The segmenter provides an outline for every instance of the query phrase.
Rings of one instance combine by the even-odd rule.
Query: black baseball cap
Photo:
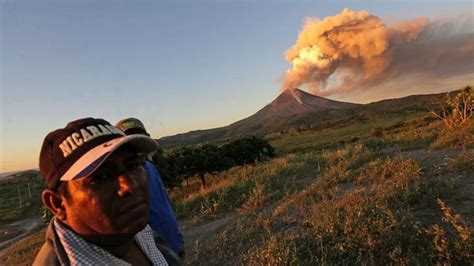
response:
[[[40,154],[39,163],[40,172],[44,177],[49,188],[55,188],[59,185],[60,181],[68,181],[88,176],[101,166],[104,161],[117,149],[125,143],[131,144],[140,153],[147,154],[151,154],[157,150],[158,145],[154,140],[147,136],[143,135],[134,135],[126,136],[124,132],[113,126],[106,120],[91,118],[85,118],[69,122],[65,128],[58,129],[48,134],[44,139]]]

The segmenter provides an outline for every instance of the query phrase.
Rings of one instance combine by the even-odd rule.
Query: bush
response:
[[[449,129],[456,129],[462,127],[474,114],[474,100],[473,91],[469,85],[466,88],[453,97],[451,97],[449,92],[445,99],[445,102],[441,109],[437,111],[432,109],[431,114],[435,117],[441,119]]]
[[[468,121],[465,126],[456,130],[445,129],[440,131],[440,133],[433,143],[432,143],[430,147],[436,149],[448,148],[465,147],[474,144],[474,121]]]
[[[235,165],[242,165],[256,162],[263,159],[270,157],[274,157],[275,153],[273,148],[266,140],[252,136],[248,136],[243,138],[235,140],[221,147],[223,156],[232,160]]]
[[[228,143],[220,147],[209,144],[200,145],[196,147],[184,147],[173,151],[166,155],[161,150],[154,155],[153,161],[162,174],[163,181],[167,187],[177,186],[183,179],[187,180],[191,177],[197,175],[201,183],[201,189],[205,190],[206,187],[205,174],[212,174],[229,169],[234,166],[239,165],[251,164],[274,157],[275,153],[273,148],[265,139],[252,136],[248,136]]]

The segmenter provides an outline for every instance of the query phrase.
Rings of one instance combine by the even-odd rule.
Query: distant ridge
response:
[[[6,180],[20,177],[30,174],[39,175],[39,170],[37,169],[29,169],[27,170],[23,170],[8,172],[0,173],[0,180]]]

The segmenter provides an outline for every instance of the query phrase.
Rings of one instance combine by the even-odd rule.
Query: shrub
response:
[[[183,179],[187,181],[192,176],[198,176],[201,184],[201,190],[205,191],[206,185],[205,175],[222,171],[227,170],[236,165],[242,165],[249,164],[275,157],[275,153],[273,148],[265,139],[252,136],[248,136],[228,143],[220,147],[209,144],[200,145],[195,147],[184,147],[174,150],[165,156],[161,149],[153,156],[153,161],[157,167],[161,171],[164,182],[167,187],[177,186]]]
[[[465,127],[454,130],[447,129],[441,130],[439,135],[431,145],[430,147],[435,149],[450,148],[461,147],[465,147],[474,143],[474,121],[468,121],[465,126]]]
[[[235,140],[229,143],[222,146],[221,148],[223,156],[232,160],[235,165],[242,165],[252,163],[270,157],[270,158],[276,156],[273,148],[266,140],[252,136],[248,136],[243,138]]]
[[[442,120],[449,129],[455,129],[461,127],[473,116],[474,112],[474,100],[473,91],[469,85],[466,88],[453,97],[451,97],[449,93],[446,97],[445,103],[439,111],[432,110],[431,113],[433,116]]]
[[[432,225],[429,229],[425,230],[428,235],[432,236],[433,245],[436,252],[434,252],[434,257],[437,262],[441,264],[466,264],[464,265],[472,264],[472,262],[469,258],[472,254],[474,243],[472,237],[472,230],[463,219],[460,214],[453,215],[453,210],[447,206],[441,199],[437,199],[442,213],[442,220],[452,226],[456,233],[452,233],[451,236],[440,226],[437,224]]]

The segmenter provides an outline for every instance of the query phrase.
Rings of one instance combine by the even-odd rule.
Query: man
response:
[[[49,133],[44,140],[40,155],[40,170],[48,186],[42,193],[43,203],[54,215],[47,230],[45,243],[39,252],[33,264],[38,265],[178,265],[182,262],[173,251],[162,244],[147,224],[148,218],[148,191],[144,164],[146,155],[155,151],[157,146],[154,140],[142,135],[125,136],[123,132],[102,119],[87,118],[70,122],[66,127]]]
[[[178,254],[182,257],[184,253],[183,236],[179,229],[176,219],[167,194],[160,176],[159,172],[154,165],[150,161],[146,161],[145,168],[148,177],[149,197],[149,219],[148,223],[155,232],[165,238],[169,246]],[[136,135],[134,134],[150,136],[142,122],[135,118],[129,118],[119,121],[116,125],[116,127],[122,130],[127,135]]]

